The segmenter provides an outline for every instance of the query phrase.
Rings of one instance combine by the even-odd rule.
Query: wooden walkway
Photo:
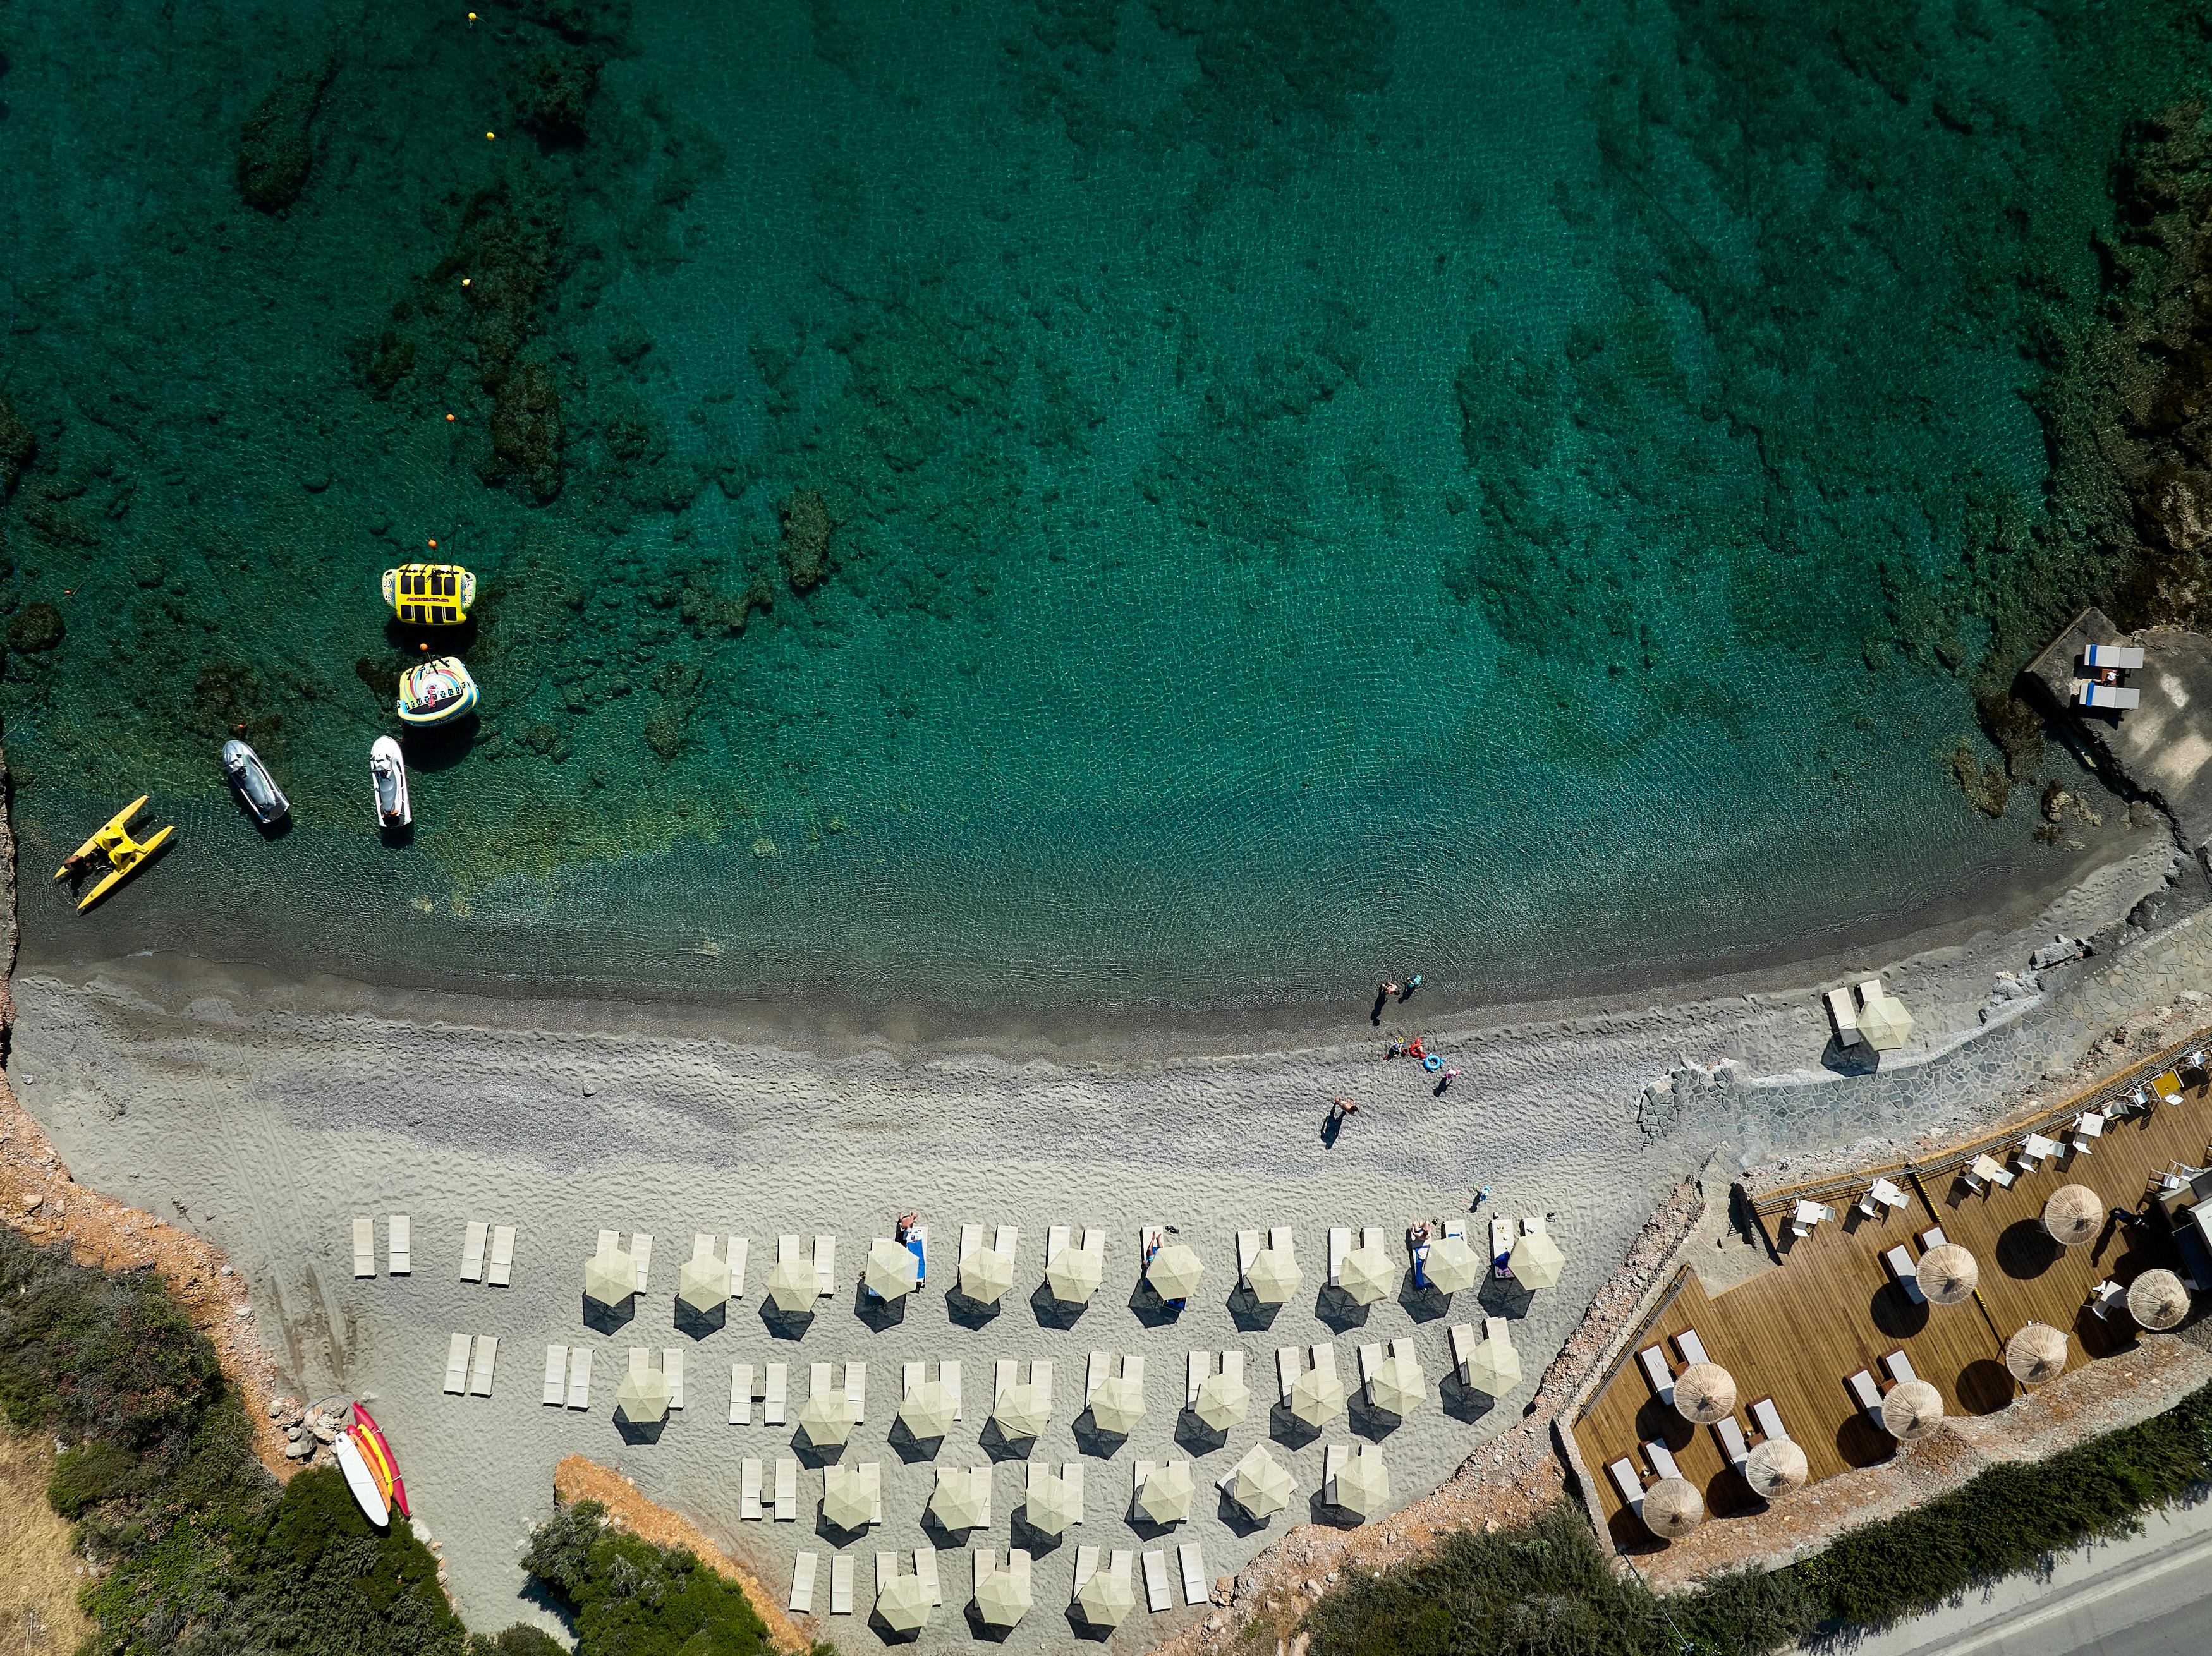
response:
[[[1861,1410],[1844,1382],[1862,1368],[1888,1389],[1881,1358],[1899,1350],[1942,1395],[1947,1413],[1987,1414],[2007,1406],[2018,1388],[2002,1363],[2003,1343],[2024,1324],[2039,1320],[2069,1332],[2069,1369],[2130,1346],[2137,1335],[2121,1307],[2106,1320],[2087,1308],[2091,1284],[2106,1277],[2124,1284],[2153,1265],[2179,1268],[2161,1217],[2138,1231],[2110,1220],[2094,1240],[2069,1250],[2051,1240],[2039,1222],[2045,1200],[2063,1184],[2087,1185],[2106,1209],[2143,1210],[2149,1182],[2175,1162],[2205,1165],[2212,1102],[2200,1072],[2181,1101],[2111,1121],[2087,1153],[2068,1155],[1981,1195],[1958,1176],[1972,1151],[1984,1149],[2012,1170],[2019,1128],[1945,1158],[1942,1173],[1891,1172],[1911,1201],[1869,1220],[1854,1205],[1872,1174],[1830,1198],[1838,1213],[1802,1240],[1791,1236],[1786,1202],[1760,1201],[1758,1217],[1782,1262],[1714,1296],[1687,1267],[1573,1428],[1601,1504],[1600,1520],[1618,1547],[1636,1551],[1657,1545],[1624,1502],[1606,1467],[1626,1456],[1647,1483],[1656,1476],[1641,1445],[1662,1440],[1716,1518],[1761,1505],[1727,1462],[1713,1428],[1692,1426],[1656,1398],[1637,1354],[1658,1344],[1674,1373],[1685,1365],[1674,1336],[1689,1328],[1738,1384],[1737,1422],[1755,1444],[1752,1404],[1771,1397],[1788,1433],[1805,1450],[1813,1482],[1887,1459],[1898,1445]],[[1915,1305],[1893,1281],[1881,1256],[1900,1244],[1916,1264],[1923,1251],[1918,1235],[1934,1225],[1974,1255],[1981,1270],[1975,1297],[1954,1306]]]

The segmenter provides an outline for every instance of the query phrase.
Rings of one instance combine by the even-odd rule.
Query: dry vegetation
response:
[[[46,1497],[55,1458],[52,1445],[37,1436],[0,1430],[0,1656],[68,1656],[93,1629],[76,1604],[76,1593],[83,1583],[82,1562],[73,1544],[70,1525],[52,1509]]]

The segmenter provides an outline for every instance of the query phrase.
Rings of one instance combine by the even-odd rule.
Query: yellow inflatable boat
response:
[[[381,595],[404,624],[428,626],[458,625],[465,622],[477,596],[477,579],[473,573],[459,565],[415,562],[383,572]]]
[[[92,906],[141,865],[174,834],[173,825],[165,826],[143,842],[133,838],[126,826],[147,803],[148,796],[141,796],[111,818],[57,870],[54,879],[59,880],[96,865],[95,859],[104,860],[109,870],[78,903],[79,913]]]

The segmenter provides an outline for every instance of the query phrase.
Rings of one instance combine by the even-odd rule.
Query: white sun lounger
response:
[[[1110,1354],[1093,1350],[1089,1356],[1083,1402],[1086,1409],[1100,1384],[1111,1376],[1113,1360]]]
[[[881,1467],[881,1462],[864,1462],[860,1464],[859,1469],[862,1480],[871,1490],[872,1501],[871,1522],[878,1524],[884,1522]]]
[[[1863,1368],[1848,1378],[1846,1385],[1863,1410],[1878,1427],[1883,1425],[1881,1405],[1882,1397],[1880,1388],[1869,1371]]]
[[[1082,1588],[1097,1571],[1100,1562],[1101,1549],[1095,1545],[1082,1545],[1077,1549],[1073,1578],[1071,1592],[1071,1604],[1075,1601]]]
[[[565,1380],[568,1350],[565,1344],[548,1344],[542,1386],[542,1403],[547,1405],[560,1406],[565,1402]]]
[[[649,1348],[634,1348],[628,1350],[629,1373],[633,1377],[643,1377],[651,1372],[651,1352]]]
[[[878,1597],[899,1576],[898,1555],[895,1552],[877,1552],[874,1556],[876,1580],[876,1593]]]
[[[775,1465],[775,1521],[795,1521],[798,1516],[797,1489],[799,1464],[794,1457],[778,1458]]]
[[[1018,1236],[1018,1226],[1000,1224],[995,1227],[993,1249],[1012,1264],[1017,1257]]]
[[[961,1367],[957,1361],[943,1361],[939,1364],[939,1381],[946,1390],[953,1404],[955,1422],[963,1419],[962,1410]]]
[[[1252,1263],[1263,1247],[1259,1229],[1239,1229],[1235,1232],[1235,1249],[1240,1284],[1246,1278]]]
[[[498,1338],[491,1335],[477,1337],[469,1389],[471,1395],[488,1398],[491,1396]]]
[[[1686,1363],[1698,1363],[1709,1362],[1710,1359],[1695,1329],[1686,1328],[1674,1337],[1677,1347]]]
[[[1316,1344],[1310,1347],[1311,1367],[1327,1380],[1334,1381],[1337,1376],[1335,1355],[1333,1344],[1325,1342]]]
[[[1185,1409],[1194,1408],[1202,1383],[1213,1373],[1213,1354],[1194,1350],[1188,1352]]]
[[[1772,1440],[1784,1440],[1789,1436],[1775,1404],[1771,1398],[1754,1402],[1751,1406],[1751,1414],[1759,1429],[1765,1436]]]
[[[411,1275],[411,1221],[409,1216],[395,1214],[389,1216],[387,1228],[388,1274],[393,1276]]]
[[[729,1409],[729,1423],[732,1425],[751,1425],[752,1386],[753,1364],[736,1362],[732,1366]]]
[[[1643,1485],[1631,1461],[1625,1457],[1609,1463],[1607,1470],[1625,1504],[1640,1516],[1644,1494]]]
[[[576,1346],[570,1349],[567,1406],[573,1410],[588,1409],[593,1354],[588,1347]]]
[[[456,1332],[450,1335],[448,1357],[443,1389],[447,1394],[459,1395],[465,1392],[471,1339],[467,1334]]]
[[[832,1556],[830,1613],[834,1615],[851,1615],[854,1610],[854,1561],[851,1554],[839,1553]]]
[[[844,1394],[846,1401],[853,1406],[854,1422],[860,1422],[865,1420],[865,1410],[866,1365],[865,1362],[847,1361],[844,1368]]]
[[[1644,1443],[1643,1447],[1648,1461],[1657,1477],[1663,1478],[1680,1477],[1679,1468],[1664,1441],[1654,1440]]]
[[[1638,1359],[1656,1397],[1662,1404],[1671,1406],[1673,1398],[1674,1378],[1661,1346],[1655,1344],[1639,1350]]]
[[[1194,1605],[1208,1601],[1210,1592],[1200,1545],[1195,1542],[1185,1542],[1178,1545],[1177,1553],[1186,1605]]]
[[[826,1395],[832,1391],[833,1364],[825,1362],[810,1363],[809,1374],[809,1397]]]
[[[1124,1587],[1131,1590],[1133,1598],[1133,1559],[1132,1550],[1115,1549],[1110,1553],[1109,1574]]]
[[[788,1608],[793,1613],[805,1614],[812,1611],[817,1556],[811,1551],[801,1551],[794,1558]]]
[[[1332,1287],[1340,1285],[1342,1263],[1352,1249],[1351,1228],[1347,1227],[1331,1227],[1328,1231],[1328,1284]]]
[[[740,1299],[744,1298],[749,1251],[749,1237],[729,1233],[726,1238],[726,1257],[731,1269],[732,1281],[732,1297]]]
[[[1902,1244],[1891,1247],[1882,1257],[1897,1284],[1913,1305],[1925,1304],[1925,1296],[1917,1280],[1917,1266]]]
[[[1720,1444],[1724,1458],[1730,1465],[1741,1468],[1747,1459],[1748,1447],[1740,1424],[1735,1416],[1732,1414],[1714,1423],[1713,1430]]]
[[[939,1574],[938,1556],[934,1549],[924,1545],[914,1550],[915,1574],[922,1582],[933,1605],[940,1606],[945,1603]]]
[[[1279,1391],[1282,1402],[1287,1404],[1290,1401],[1292,1389],[1305,1364],[1305,1354],[1303,1349],[1296,1346],[1277,1348],[1276,1356]]]
[[[1347,1444],[1332,1443],[1326,1446],[1321,1497],[1325,1505],[1337,1505],[1336,1482],[1338,1475],[1348,1460],[1350,1451]]]
[[[489,1285],[503,1287],[511,1285],[512,1269],[517,1227],[512,1225],[498,1226],[493,1232],[489,1266],[487,1279]]]
[[[788,1364],[771,1362],[766,1365],[765,1388],[763,1415],[763,1424],[772,1427],[787,1425]]]
[[[741,1463],[741,1521],[760,1521],[763,1517],[762,1501],[763,1462],[758,1458],[745,1458]]]
[[[353,1275],[356,1278],[372,1278],[376,1275],[374,1226],[373,1216],[356,1216],[352,1221]]]
[[[466,1223],[464,1248],[459,1272],[461,1281],[475,1283],[482,1281],[489,1227],[487,1222],[472,1221]]]
[[[999,1359],[994,1365],[994,1407],[1003,1399],[1007,1391],[1017,1384],[1018,1364],[1014,1359]]]
[[[926,1363],[919,1360],[908,1360],[902,1362],[901,1392],[902,1402],[912,1398],[926,1382]]]
[[[1479,1344],[1471,1324],[1452,1325],[1449,1331],[1449,1348],[1454,1368],[1463,1385],[1468,1380],[1468,1363]]]
[[[1054,1362],[1049,1360],[1036,1360],[1029,1365],[1029,1383],[1042,1392],[1048,1411],[1053,1403],[1054,1380]]]
[[[1148,1607],[1152,1612],[1157,1613],[1172,1607],[1173,1597],[1164,1550],[1155,1549],[1142,1551],[1142,1568]]]
[[[813,1260],[817,1273],[819,1297],[833,1296],[836,1290],[836,1239],[834,1234],[817,1234],[814,1239]]]
[[[957,1264],[963,1266],[968,1259],[982,1247],[982,1226],[979,1223],[964,1223],[961,1226]]]
[[[670,1409],[674,1410],[684,1408],[684,1349],[676,1347],[662,1348],[663,1363],[662,1371],[671,1391]]]
[[[970,1554],[974,1590],[978,1591],[998,1569],[998,1556],[996,1549],[979,1547],[972,1550]],[[1011,1569],[1011,1556],[1008,1565]]]
[[[604,1254],[621,1251],[620,1233],[614,1229],[601,1228],[597,1234],[596,1253]]]
[[[635,1265],[637,1290],[641,1293],[647,1290],[649,1267],[652,1255],[653,1239],[650,1234],[633,1233],[630,1249]]]
[[[1893,1381],[1899,1384],[1917,1380],[1917,1376],[1905,1353],[1900,1349],[1887,1355],[1882,1360]]]

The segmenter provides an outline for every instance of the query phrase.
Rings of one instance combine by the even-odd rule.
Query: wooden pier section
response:
[[[1903,1447],[1862,1410],[1845,1381],[1862,1368],[1888,1389],[1882,1358],[1898,1350],[1942,1393],[1947,1414],[1986,1415],[2006,1407],[2020,1389],[2002,1362],[2005,1342],[2026,1323],[2042,1322],[2068,1333],[2069,1371],[2132,1347],[2141,1338],[2121,1301],[2101,1317],[2090,1308],[2092,1285],[2106,1279],[2124,1285],[2154,1265],[2190,1275],[2149,1196],[2154,1183],[2174,1168],[2206,1166],[2212,1108],[2205,1073],[2185,1062],[2208,1039],[2202,1034],[2101,1083],[2091,1091],[1923,1162],[1874,1166],[1843,1177],[1765,1192],[1750,1202],[1754,1217],[1779,1263],[1714,1295],[1686,1265],[1572,1427],[1601,1503],[1599,1522],[1618,1548],[1644,1551],[1656,1544],[1605,1469],[1626,1457],[1647,1485],[1656,1475],[1642,1446],[1663,1441],[1685,1477],[1705,1495],[1709,1524],[1766,1508],[1730,1465],[1713,1426],[1693,1426],[1657,1398],[1638,1354],[1657,1344],[1675,1374],[1685,1366],[1674,1337],[1689,1329],[1737,1383],[1736,1420],[1751,1444],[1759,1441],[1750,1406],[1768,1398],[1808,1460],[1810,1483],[1886,1459]],[[1882,1256],[1901,1245],[1916,1267],[1931,1226],[1972,1253],[1980,1268],[1975,1295],[1956,1305],[1916,1304],[1893,1280]],[[2048,1196],[2068,1183],[2094,1190],[2102,1206],[2148,1214],[2139,1228],[2109,1218],[2092,1241],[2068,1249],[2049,1238],[2039,1219]],[[2066,1143],[2081,1113],[2124,1107],[2088,1145],[2021,1172],[2015,1153],[2031,1131]],[[1962,1175],[1984,1154],[2016,1174],[2011,1186],[1975,1192]],[[1856,1204],[1879,1176],[1903,1190],[1908,1201],[1868,1217]],[[1836,1216],[1796,1238],[1790,1218],[1799,1198],[1832,1205]],[[2153,1084],[2164,1073],[2185,1078],[2178,1103],[2160,1102]]]

